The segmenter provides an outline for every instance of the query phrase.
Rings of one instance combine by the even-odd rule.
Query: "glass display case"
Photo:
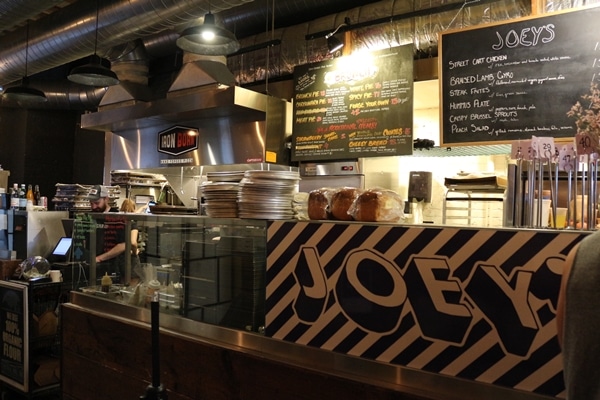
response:
[[[148,307],[151,301],[159,301],[161,312],[178,315],[193,320],[242,330],[260,332],[264,329],[265,276],[266,272],[266,221],[231,218],[214,218],[186,215],[161,215],[118,213],[89,213],[75,218],[71,254],[71,273],[62,273],[66,277],[71,277],[70,282],[63,282],[68,286],[113,301],[137,307]],[[104,260],[112,245],[125,240],[125,250],[120,256]],[[133,231],[134,244],[128,239]]]

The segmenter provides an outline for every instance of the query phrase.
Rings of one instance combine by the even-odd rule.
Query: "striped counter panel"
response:
[[[368,359],[560,398],[564,396],[561,354],[556,336],[555,315],[563,261],[569,251],[587,233],[558,231],[508,230],[329,223],[271,221],[268,228],[267,254],[266,336]]]

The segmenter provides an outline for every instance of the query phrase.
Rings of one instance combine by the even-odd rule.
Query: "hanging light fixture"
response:
[[[342,48],[344,45],[344,43],[340,41],[340,40],[333,36],[329,36],[331,37],[327,37],[327,44],[329,53],[331,54]]]
[[[327,44],[329,53],[331,54],[342,48],[345,44],[334,36],[338,31],[342,27],[350,25],[350,21],[348,17],[346,17],[343,23],[338,26],[335,30],[327,34],[325,37],[327,40]]]
[[[5,90],[3,94],[3,98],[16,101],[22,103],[42,103],[48,101],[45,95],[42,91],[29,86],[29,81],[27,68],[28,66],[28,54],[29,32],[29,21],[27,21],[26,36],[25,68],[25,74],[21,81],[21,84],[16,86],[10,87]]]
[[[240,45],[233,33],[215,24],[215,17],[210,11],[210,2],[209,4],[209,11],[204,17],[203,24],[187,28],[180,35],[176,42],[177,46],[183,50],[193,53],[202,55],[223,56],[231,54],[239,50]]]
[[[96,17],[95,34],[94,53],[91,57],[89,63],[73,68],[67,78],[73,82],[85,85],[99,87],[105,87],[120,84],[116,74],[108,68],[102,64],[102,59],[97,54],[98,32],[99,8],[98,0],[96,2]]]

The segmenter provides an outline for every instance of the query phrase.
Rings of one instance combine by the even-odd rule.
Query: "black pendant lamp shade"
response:
[[[105,87],[120,84],[117,75],[107,67],[102,64],[102,59],[97,54],[98,32],[99,8],[98,0],[96,3],[96,11],[94,52],[90,59],[90,63],[73,68],[67,78],[73,82],[85,85],[99,87]]]
[[[25,55],[25,74],[21,81],[20,85],[10,87],[5,90],[2,95],[4,99],[24,104],[36,104],[46,102],[47,99],[43,91],[34,88],[29,85],[29,79],[27,75],[28,54],[29,42],[29,21],[27,21],[27,33]]]
[[[102,59],[97,54],[91,55],[90,63],[73,68],[68,76],[68,79],[73,82],[89,86],[104,87],[111,86],[119,84],[119,80],[116,74],[108,68],[102,65]]]
[[[177,46],[183,50],[193,53],[203,55],[222,56],[231,54],[239,50],[240,45],[233,33],[215,24],[215,16],[210,12],[205,15],[203,24],[185,29],[176,42]]]
[[[29,81],[28,77],[23,77],[20,85],[10,87],[5,90],[2,97],[10,101],[15,101],[21,103],[25,103],[29,104],[36,103],[42,103],[48,101],[43,91],[34,88],[29,86]]]

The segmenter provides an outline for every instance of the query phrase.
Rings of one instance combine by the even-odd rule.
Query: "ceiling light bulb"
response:
[[[215,34],[213,31],[209,30],[204,30],[201,35],[202,35],[202,38],[208,41],[210,41],[214,40],[215,36]]]

